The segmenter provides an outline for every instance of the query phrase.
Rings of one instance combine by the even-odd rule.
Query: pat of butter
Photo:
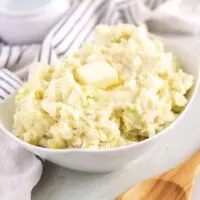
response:
[[[118,79],[118,74],[116,70],[106,62],[95,62],[93,63],[84,65],[76,70],[76,77],[81,84],[88,85],[93,85],[100,88],[106,88],[117,83]]]

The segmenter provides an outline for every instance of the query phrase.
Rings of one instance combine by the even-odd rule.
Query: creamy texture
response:
[[[21,88],[16,97],[16,112],[14,116],[14,124],[13,128],[16,136],[27,142],[32,144],[50,148],[108,148],[120,146],[134,142],[138,142],[145,139],[153,136],[158,133],[176,119],[176,118],[187,104],[188,100],[186,96],[188,91],[192,86],[194,82],[194,77],[184,72],[183,71],[180,64],[174,56],[169,52],[165,51],[162,42],[157,39],[150,38],[146,30],[142,27],[137,28],[130,25],[121,24],[121,25],[112,26],[100,25],[95,30],[93,42],[84,44],[80,49],[73,53],[64,57],[61,64],[54,66],[40,65],[37,71],[23,87]]]

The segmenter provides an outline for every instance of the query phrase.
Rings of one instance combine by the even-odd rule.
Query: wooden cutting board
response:
[[[190,159],[181,164],[177,167],[171,170],[160,175],[144,181],[138,184],[131,188],[127,191],[120,195],[116,200],[191,200],[191,193],[193,184],[200,165],[200,150],[194,154]]]

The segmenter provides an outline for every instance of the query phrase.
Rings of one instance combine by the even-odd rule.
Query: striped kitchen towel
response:
[[[138,25],[142,23],[146,23],[151,32],[158,33],[200,34],[200,15],[198,15],[197,10],[194,16],[195,8],[199,8],[200,3],[192,8],[191,8],[189,0],[181,4],[182,0],[85,0],[80,3],[71,3],[71,7],[67,11],[64,17],[50,32],[47,36],[42,45],[37,44],[21,46],[15,46],[7,44],[3,40],[0,40],[0,69],[4,69],[0,73],[0,100],[4,99],[8,95],[21,85],[21,80],[26,80],[29,67],[36,57],[38,61],[50,63],[56,60],[60,57],[80,47],[83,42],[90,39],[92,31],[97,24],[111,24],[126,23]],[[13,81],[17,82],[14,86]],[[16,75],[11,75],[11,72]],[[192,11],[192,15],[188,15],[191,13]]]
[[[0,41],[0,99],[1,101],[21,86],[23,80],[26,80],[30,66],[33,67],[36,61],[48,63],[53,63],[65,54],[71,52],[80,47],[83,42],[91,39],[91,33],[95,26],[100,23],[105,24],[110,24],[127,23],[137,25],[145,23],[151,32],[168,33],[200,34],[200,17],[197,15],[194,16],[194,9],[188,9],[187,4],[182,5],[180,0],[84,0],[79,3],[72,3],[70,9],[68,9],[63,18],[49,33],[42,44],[37,44],[18,46],[5,43],[2,37]],[[37,182],[40,177],[42,169],[41,163],[32,155],[24,150],[15,143],[9,140],[6,135],[0,133],[0,160],[5,162],[0,162],[0,199],[9,200],[27,200],[31,198],[31,190]],[[188,13],[193,11],[193,15],[186,15],[183,11]]]

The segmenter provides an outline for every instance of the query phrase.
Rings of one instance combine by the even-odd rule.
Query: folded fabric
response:
[[[0,132],[0,160],[1,158],[0,167],[0,200],[27,200],[31,199],[31,192],[34,186],[36,185],[40,178],[42,173],[42,167],[41,160],[22,148],[15,142],[11,140],[4,134]]]
[[[185,11],[187,7],[183,7],[180,0],[85,0],[80,3],[72,4],[70,8],[65,14],[62,20],[49,32],[42,45],[36,44],[21,46],[16,46],[3,42],[3,37],[0,43],[0,100],[4,99],[22,85],[21,80],[26,80],[30,66],[35,67],[34,62],[37,61],[53,64],[62,56],[67,53],[71,52],[80,47],[83,42],[91,39],[91,33],[95,26],[100,23],[109,24],[127,23],[137,25],[144,23],[149,27],[151,32],[168,33],[200,34],[200,17],[193,14],[186,18],[184,14],[179,11]],[[5,200],[27,200],[31,198],[31,190],[38,181],[42,172],[42,164],[35,156],[21,148],[19,145],[7,138],[5,134],[0,131],[0,157],[1,161],[0,166],[0,199]]]

